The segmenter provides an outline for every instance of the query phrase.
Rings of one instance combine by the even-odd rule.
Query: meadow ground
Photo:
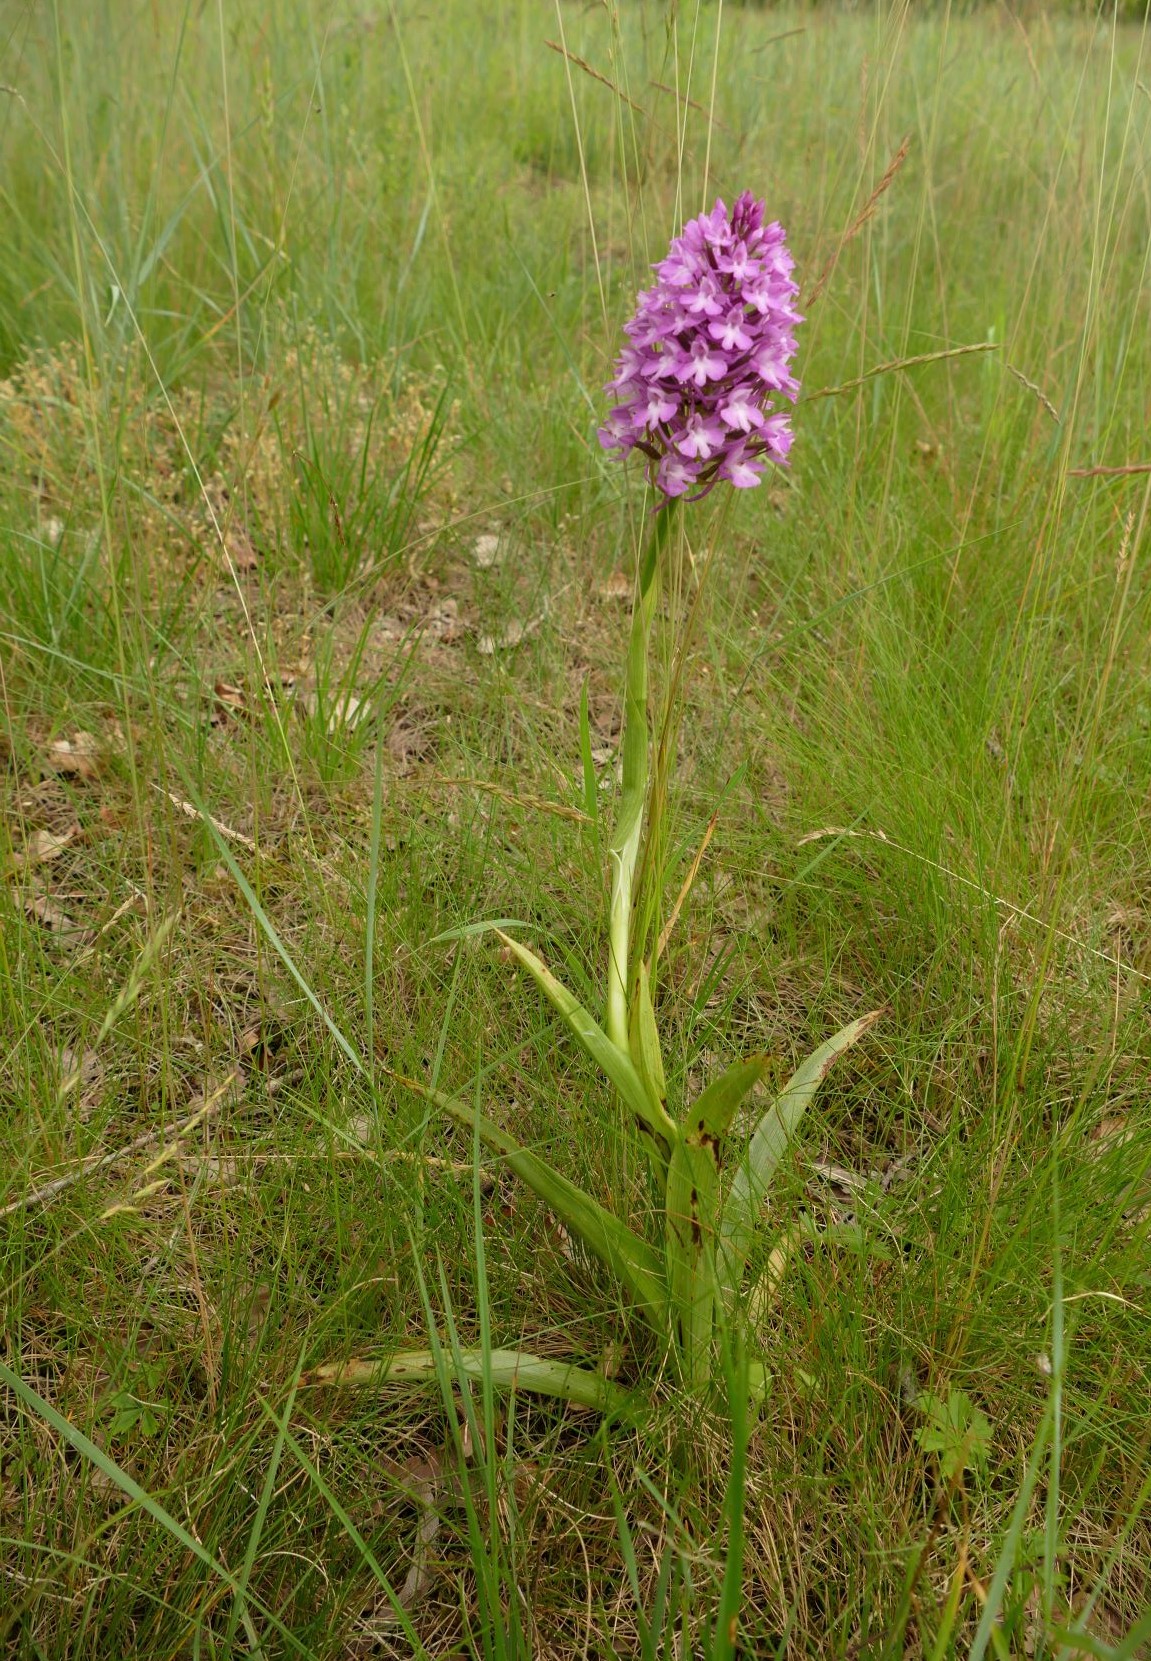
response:
[[[969,17],[743,7],[530,5],[527,0],[286,0],[190,5],[8,1],[0,63],[0,671],[3,1391],[0,1395],[0,1631],[12,1656],[717,1655],[733,1454],[747,1477],[739,1652],[748,1656],[1142,1655],[1151,1590],[1149,655],[1151,53],[1139,26],[994,9]],[[750,1048],[789,1064],[857,1012],[885,1005],[884,1019],[833,1076],[789,1154],[765,1239],[807,1223],[759,1332],[773,1390],[745,1432],[663,1380],[648,1414],[617,1424],[525,1396],[451,1410],[453,1388],[317,1388],[314,1366],[460,1336],[603,1365],[637,1385],[659,1364],[613,1287],[536,1202],[394,1075],[457,1090],[638,1218],[647,1192],[611,1097],[488,939],[431,943],[474,918],[511,916],[598,999],[628,606],[642,493],[594,440],[609,364],[647,263],[703,201],[751,187],[789,228],[806,299],[793,468],[737,501],[692,509],[685,571],[712,570],[686,667],[665,885],[671,902],[714,815],[716,827],[660,967],[673,1099]]]

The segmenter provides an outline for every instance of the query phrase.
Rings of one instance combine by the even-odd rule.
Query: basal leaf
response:
[[[677,1137],[677,1128],[665,1111],[652,1102],[629,1055],[619,1049],[584,1007],[550,971],[536,954],[498,929],[498,937],[534,979],[587,1055],[597,1064],[615,1086],[645,1139],[664,1160]]]
[[[870,1030],[884,1011],[876,1010],[848,1024],[809,1056],[760,1120],[737,1172],[722,1211],[719,1253],[722,1288],[726,1301],[734,1303],[771,1178],[799,1121],[826,1076],[840,1056]]]
[[[628,1392],[601,1375],[586,1368],[536,1356],[524,1351],[496,1349],[488,1352],[474,1349],[461,1351],[453,1358],[467,1377],[481,1381],[488,1375],[497,1389],[532,1391],[615,1416],[626,1412],[633,1402]],[[354,1359],[318,1366],[302,1377],[301,1386],[361,1386],[438,1380],[437,1357],[430,1351],[406,1351],[381,1360]]]
[[[685,1135],[697,1138],[701,1133],[716,1138],[726,1132],[745,1097],[771,1065],[771,1057],[762,1053],[736,1062],[729,1067],[703,1091],[690,1111],[685,1127]]]
[[[622,1220],[468,1104],[412,1079],[400,1077],[398,1081],[433,1103],[459,1123],[477,1132],[485,1144],[502,1155],[511,1169],[526,1183],[611,1271],[630,1293],[659,1337],[667,1337],[667,1291],[658,1253]]]
[[[671,1152],[666,1196],[665,1249],[669,1295],[686,1381],[696,1388],[709,1382],[716,1307],[716,1211],[718,1175],[714,1146],[710,1143],[679,1141]]]
[[[651,992],[650,978],[646,966],[641,962],[638,967],[637,980],[632,1002],[630,1025],[630,1039],[631,1057],[653,1107],[659,1114],[666,1115],[667,1087]]]

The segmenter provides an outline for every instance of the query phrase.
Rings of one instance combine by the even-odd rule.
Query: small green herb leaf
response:
[[[975,1407],[963,1391],[951,1388],[946,1399],[928,1392],[921,1394],[917,1402],[929,1421],[917,1430],[916,1439],[923,1450],[938,1455],[941,1479],[948,1484],[955,1483],[965,1469],[985,1469],[991,1438],[991,1425],[982,1411]]]

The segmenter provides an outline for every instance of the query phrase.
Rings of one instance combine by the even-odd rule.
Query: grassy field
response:
[[[202,5],[11,0],[0,10],[0,700],[0,1260],[0,1632],[11,1656],[881,1657],[1151,1655],[1151,1589],[1151,817],[1151,303],[1151,50],[1138,26],[1072,18],[621,3],[618,9],[512,0],[230,0]],[[650,1384],[660,1365],[615,1288],[536,1201],[396,1077],[457,1091],[642,1221],[646,1177],[604,1087],[489,938],[434,942],[470,920],[510,916],[597,1001],[640,482],[597,446],[603,381],[645,270],[686,216],[750,187],[788,227],[806,297],[793,468],[730,503],[717,494],[685,516],[685,571],[711,570],[683,678],[664,915],[715,815],[715,830],[662,962],[659,1000],[675,1100],[740,1052],[767,1048],[788,1069],[853,1014],[884,1005],[884,1019],[833,1076],[789,1153],[764,1238],[806,1226],[759,1331],[773,1389],[751,1423],[661,1382],[633,1422],[452,1385],[451,1343],[523,1346]],[[449,1350],[440,1387],[318,1388],[315,1366],[425,1346],[436,1332]],[[719,1617],[726,1561],[738,1564],[737,1480],[746,1481],[738,1650]]]

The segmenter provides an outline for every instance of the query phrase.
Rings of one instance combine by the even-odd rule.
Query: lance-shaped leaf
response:
[[[702,1136],[718,1137],[726,1133],[739,1107],[746,1096],[771,1065],[771,1056],[758,1054],[732,1064],[702,1092],[690,1111],[685,1127],[685,1135],[698,1138]]]
[[[531,950],[497,929],[498,936],[536,982],[585,1052],[606,1074],[631,1112],[648,1146],[664,1161],[678,1136],[677,1128],[664,1109],[652,1102],[629,1055],[619,1049],[582,1005]]]
[[[631,1057],[654,1109],[661,1115],[666,1115],[667,1090],[665,1074],[651,991],[650,976],[642,960],[638,966],[636,986],[633,994],[629,1033]]]
[[[696,1388],[706,1385],[710,1377],[717,1290],[715,1262],[718,1177],[715,1140],[705,1133],[703,1139],[682,1139],[672,1150],[667,1184],[665,1250],[672,1317],[675,1322],[686,1383]]]
[[[508,1165],[609,1268],[618,1280],[629,1290],[659,1337],[667,1334],[667,1309],[666,1288],[656,1251],[623,1221],[539,1157],[523,1147],[471,1107],[457,1101],[447,1109],[460,1122],[476,1129],[486,1145],[502,1153]]]
[[[730,1306],[735,1301],[766,1194],[776,1168],[797,1125],[822,1082],[840,1056],[870,1030],[884,1011],[876,1010],[848,1024],[808,1057],[760,1120],[737,1172],[721,1214],[719,1258],[723,1295]]]
[[[719,1139],[727,1131],[742,1101],[771,1064],[771,1057],[760,1054],[732,1064],[703,1091],[688,1114],[680,1142],[673,1151],[668,1175],[666,1254],[669,1291],[687,1380],[699,1388],[710,1377],[712,1344],[718,1293],[716,1242],[718,1187]]]
[[[496,1349],[488,1352],[462,1349],[454,1359],[466,1377],[482,1380],[489,1375],[497,1390],[526,1390],[556,1398],[612,1416],[624,1414],[633,1403],[630,1394],[600,1374],[578,1366],[536,1356],[524,1351]],[[305,1374],[300,1383],[305,1386],[361,1386],[438,1380],[437,1357],[430,1351],[407,1351],[379,1360],[354,1359],[320,1366]]]
[[[429,1101],[470,1130],[475,1130],[486,1145],[503,1155],[509,1167],[527,1184],[612,1272],[633,1297],[659,1338],[667,1339],[668,1315],[666,1284],[657,1252],[617,1216],[461,1099],[453,1098],[417,1080],[393,1074],[397,1081]]]

